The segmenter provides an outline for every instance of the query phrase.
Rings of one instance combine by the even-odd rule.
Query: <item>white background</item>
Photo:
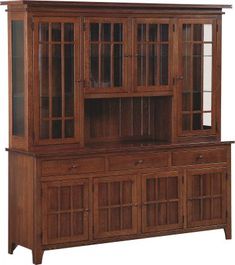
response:
[[[223,230],[210,231],[168,236],[137,240],[113,243],[109,243],[97,245],[48,251],[44,252],[43,265],[56,264],[65,264],[69,265],[78,264],[114,265],[118,264],[140,264],[189,265],[209,264],[218,265],[224,264],[228,265],[235,264],[235,240],[225,240],[224,234]],[[0,264],[5,265],[32,264],[32,256],[29,250],[19,247],[15,250],[14,255],[7,255],[8,205],[8,168],[7,153],[4,148],[8,146],[8,89],[7,46],[7,15],[5,11],[6,7],[0,5],[0,122],[1,126],[0,131]],[[145,2],[193,4],[234,4],[234,10],[225,10],[226,14],[223,18],[223,43],[222,52],[223,56],[222,89],[222,140],[235,140],[235,51],[235,1],[231,0],[218,0],[204,1],[200,0],[188,1],[183,0],[179,1],[170,0],[156,1],[135,1],[128,2]]]

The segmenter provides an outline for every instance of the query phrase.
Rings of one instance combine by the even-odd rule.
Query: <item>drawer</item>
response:
[[[43,161],[42,164],[42,175],[45,176],[59,175],[70,174],[76,174],[94,172],[103,172],[105,169],[105,159],[101,157],[102,158],[89,158],[69,159],[63,159],[53,160]]]
[[[227,158],[227,153],[225,148],[215,148],[211,149],[202,150],[184,151],[178,151],[173,152],[172,160],[172,164],[177,166],[182,165],[198,164],[205,163],[213,163],[226,162]]]
[[[137,169],[137,168],[158,167],[165,167],[169,165],[169,157],[170,157],[169,153],[165,152],[161,153],[145,153],[129,155],[115,156],[109,158],[109,169],[112,170]]]

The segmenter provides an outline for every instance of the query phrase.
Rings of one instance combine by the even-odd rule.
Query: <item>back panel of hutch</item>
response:
[[[9,253],[13,253],[16,246],[21,245],[32,250],[34,264],[42,263],[43,250],[113,241],[220,228],[224,229],[227,240],[231,238],[231,142],[221,142],[220,134],[221,122],[221,25],[222,9],[232,7],[221,5],[181,5],[27,1],[2,2],[7,5],[9,41],[9,83],[10,127],[9,166]]]

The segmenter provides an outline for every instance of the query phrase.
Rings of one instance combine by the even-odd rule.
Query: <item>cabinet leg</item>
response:
[[[42,262],[42,260],[44,252],[42,249],[37,249],[32,251],[33,259],[33,263],[38,265],[39,264],[43,263]]]
[[[9,254],[13,254],[14,251],[17,246],[15,243],[11,242],[9,242],[8,251]]]
[[[224,228],[225,236],[225,237],[227,240],[232,239],[231,227],[232,226],[228,225]]]

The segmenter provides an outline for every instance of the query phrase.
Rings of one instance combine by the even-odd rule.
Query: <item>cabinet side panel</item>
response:
[[[34,164],[34,158],[24,155],[16,153],[9,153],[9,241],[14,244],[23,246],[31,249],[33,245],[33,186]]]

